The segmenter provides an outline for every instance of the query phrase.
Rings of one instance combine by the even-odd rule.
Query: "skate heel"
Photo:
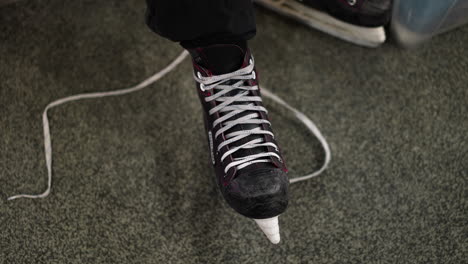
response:
[[[325,12],[309,7],[294,0],[255,0],[256,3],[279,14],[293,19],[307,26],[329,34],[333,36],[352,43],[366,47],[377,47],[386,41],[386,37],[385,31],[383,26],[372,27],[368,27],[356,25],[340,20],[332,16]]]

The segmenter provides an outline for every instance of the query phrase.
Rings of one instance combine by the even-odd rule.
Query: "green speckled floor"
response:
[[[50,111],[54,156],[54,180],[52,194],[46,199],[5,201],[8,196],[22,192],[40,192],[46,187],[46,171],[43,155],[41,113],[48,102],[70,94],[123,88],[132,85],[164,67],[181,51],[180,47],[151,33],[144,25],[144,1],[75,1],[44,0],[19,2],[0,8],[0,263],[464,263],[468,258],[468,26],[435,38],[431,43],[412,51],[403,50],[390,43],[374,50],[357,47],[295,24],[263,10],[258,11],[258,35],[251,43],[263,84],[309,115],[319,126],[331,145],[333,157],[330,169],[319,178],[291,186],[291,202],[288,211],[281,218],[282,242],[276,246],[269,244],[252,221],[239,216],[227,207],[215,187],[201,117],[201,110],[195,93],[188,59],[175,71],[146,90],[126,96],[70,103]],[[285,111],[270,101],[266,102],[293,176],[318,168],[323,154],[317,142]]]

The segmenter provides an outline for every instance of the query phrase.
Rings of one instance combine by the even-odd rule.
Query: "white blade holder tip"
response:
[[[265,219],[254,219],[254,220],[260,228],[270,241],[274,244],[278,244],[280,241],[280,233],[279,229],[278,216],[274,217]]]

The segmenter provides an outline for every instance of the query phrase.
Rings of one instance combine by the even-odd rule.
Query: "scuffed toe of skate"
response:
[[[289,181],[286,173],[279,169],[273,168],[262,168],[244,173],[235,178],[225,190],[224,195],[227,202],[239,213],[247,217],[258,219],[270,218],[278,215],[282,213],[286,210],[288,203],[288,189]]]

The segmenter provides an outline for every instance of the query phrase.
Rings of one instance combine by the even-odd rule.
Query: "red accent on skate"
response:
[[[242,68],[243,68],[247,67],[250,63],[251,54],[250,49],[246,49],[248,50],[245,53],[245,55],[243,63],[241,67]]]

